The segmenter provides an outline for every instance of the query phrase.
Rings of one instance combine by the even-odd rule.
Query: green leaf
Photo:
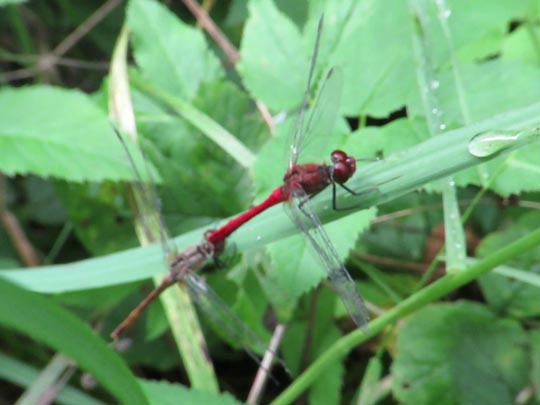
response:
[[[531,381],[540,381],[540,332],[536,331],[532,331],[531,334],[532,356],[532,360]],[[540,400],[540,387],[536,384],[534,384],[535,390],[535,398],[537,401]]]
[[[530,367],[530,355],[527,348],[528,336],[516,321],[499,319],[483,306],[467,302],[461,302],[456,304],[439,304],[424,308],[407,320],[399,333],[395,360],[392,366],[392,372],[394,379],[394,393],[401,403],[476,404],[512,403],[518,392],[526,385]]]
[[[376,405],[381,398],[377,398],[380,394],[377,386],[382,378],[383,368],[382,362],[379,356],[374,356],[370,358],[361,384],[358,395],[358,403],[364,405]]]
[[[283,108],[290,109],[300,104],[306,84],[312,45],[305,44],[297,27],[278,10],[271,0],[260,0],[249,2],[249,17],[244,30],[241,49],[241,59],[238,65],[238,70],[242,76],[244,83],[254,98],[261,100],[271,108],[279,109]],[[310,44],[315,40],[315,33],[312,29],[308,34],[311,38]]]
[[[343,362],[336,362],[327,368],[319,377],[312,387],[309,394],[309,403],[322,405],[329,404],[335,404],[340,403],[342,385],[344,381],[345,369]],[[313,353],[315,358],[319,358],[330,345],[342,336],[337,328],[327,324],[323,325],[326,330],[324,341],[321,342]],[[319,327],[324,327],[320,322]]]
[[[192,99],[201,83],[223,76],[222,70],[218,60],[208,47],[201,31],[184,23],[165,7],[156,1],[150,0],[133,0],[129,2],[127,11],[128,25],[131,31],[135,58],[145,77],[172,94],[187,100]]]
[[[8,356],[4,354],[0,353],[0,363],[3,365],[0,368],[0,377],[4,380],[24,388],[28,387],[30,383],[38,378],[40,374],[39,370],[14,358]],[[104,405],[105,403],[91,397],[81,390],[69,386],[65,386],[58,394],[55,399],[58,404],[67,405]]]
[[[388,157],[383,161],[366,164],[362,170],[362,175],[354,176],[348,184],[353,190],[364,190],[376,188],[376,192],[366,193],[360,198],[338,192],[338,202],[347,206],[357,206],[357,210],[395,198],[449,173],[484,162],[487,158],[478,159],[468,152],[468,144],[476,134],[494,127],[518,127],[529,126],[537,121],[540,114],[540,103],[529,107],[499,115],[477,124],[457,130],[451,131],[444,136],[432,138],[415,147]],[[93,288],[139,280],[164,272],[163,259],[159,246],[155,245],[150,247],[127,250],[120,253],[67,265],[45,266],[38,271],[18,270],[0,271],[0,277],[5,277],[24,285],[28,289],[44,292],[51,292]],[[230,241],[236,243],[240,252],[292,235],[296,232],[294,224],[283,212],[281,207],[274,207],[253,219],[248,225],[243,227],[230,237]],[[349,214],[349,212],[335,212],[329,209],[331,202],[331,192],[327,191],[313,200],[324,223]],[[206,226],[174,240],[179,251],[200,241]],[[385,178],[388,183],[380,185]]]
[[[0,305],[0,324],[29,336],[31,338],[67,355],[77,362],[80,367],[89,372],[112,394],[121,402],[132,404],[146,404],[147,402],[137,382],[121,358],[85,324],[65,310],[39,295],[24,290],[4,280],[0,280],[0,295],[5,303],[10,305]]]
[[[17,4],[26,2],[26,0],[0,0],[0,6],[3,6],[13,4]]]
[[[527,5],[527,1],[519,2],[508,0],[503,0],[495,2],[488,0],[479,0],[472,3],[466,0],[455,0],[443,3],[436,3],[423,0],[417,2],[423,5],[430,18],[434,22],[429,33],[429,41],[433,44],[434,52],[434,63],[439,66],[446,64],[451,52],[455,52],[462,62],[476,61],[488,58],[499,52],[509,28],[509,24],[516,20],[523,18]],[[451,36],[452,50],[447,45],[447,34],[441,26],[441,19],[446,23]],[[446,14],[445,18],[440,17]]]
[[[311,352],[307,354],[313,359],[318,358],[324,354],[329,347],[342,336],[342,332],[333,321],[335,311],[333,309],[335,302],[340,300],[335,295],[333,291],[325,290],[321,290],[316,297],[316,308],[308,308],[317,311],[307,316],[314,316],[313,324],[310,331],[312,341],[311,346]],[[341,389],[344,382],[345,367],[343,358],[326,368],[314,384],[309,394],[309,404],[336,404],[341,402]]]
[[[332,14],[328,15],[328,8],[325,12],[326,21],[329,21],[326,38],[322,37],[327,47],[320,53],[328,55],[327,66],[340,66],[344,72],[346,85],[344,89],[342,111],[347,115],[354,116],[365,115],[384,117],[402,107],[407,94],[411,91],[415,83],[414,68],[412,56],[412,41],[403,39],[411,37],[411,22],[406,2],[397,0],[382,2],[362,2],[348,1],[343,6],[342,2],[330,2],[335,5]],[[343,11],[350,8],[350,15]]]
[[[58,182],[56,186],[57,194],[62,201],[78,238],[89,251],[97,255],[108,254],[132,247],[135,243],[133,219],[133,214],[129,211],[127,197],[122,196],[126,189],[122,184],[112,183],[105,183],[98,187],[95,183],[76,184],[72,183]],[[114,234],[115,238],[103,238],[108,234]]]
[[[17,89],[7,88],[0,89],[0,169],[9,175],[22,174],[33,174],[44,177],[51,176],[71,181],[100,181],[105,179],[118,180],[133,179],[133,175],[124,158],[124,152],[115,137],[106,115],[91,102],[87,95],[76,90],[70,90],[47,86],[37,85]]]
[[[504,311],[514,316],[521,317],[533,317],[540,314],[540,287],[523,281],[518,281],[498,273],[492,272],[481,277],[479,281],[483,294],[490,305],[497,311]],[[537,228],[540,224],[540,215],[533,210],[520,218],[515,223],[503,230],[488,235],[477,248],[477,257],[486,257],[506,246],[511,242]],[[540,251],[532,250],[525,255],[516,258],[509,265],[519,269],[528,274],[539,276],[540,272],[537,265],[540,260]]]
[[[149,400],[151,405],[175,405],[180,403],[184,405],[198,405],[202,404],[209,405],[237,405],[241,404],[228,393],[218,394],[191,389],[179,384],[175,384],[165,381],[152,381],[143,379],[139,380],[144,391]]]
[[[540,71],[538,67],[517,62],[498,60],[492,60],[487,62],[472,64],[463,64],[459,66],[464,94],[464,99],[460,100],[455,93],[454,80],[454,72],[448,69],[439,72],[437,78],[439,85],[437,92],[440,108],[441,120],[448,125],[469,124],[462,119],[462,109],[466,108],[471,120],[475,122],[512,109],[523,107],[537,102],[540,95],[540,90],[529,84],[534,81],[540,80]],[[417,114],[419,107],[415,102],[410,102],[409,106],[411,114]],[[493,128],[497,129],[510,129],[508,128]]]

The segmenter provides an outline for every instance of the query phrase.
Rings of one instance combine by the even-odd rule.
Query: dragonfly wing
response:
[[[154,242],[159,231],[159,238],[166,260],[176,249],[171,245],[169,235],[162,214],[161,205],[161,201],[155,188],[156,180],[155,176],[150,168],[144,151],[137,142],[136,149],[142,158],[140,162],[142,169],[138,167],[127,142],[123,135],[114,125],[113,128],[125,152],[136,179],[132,184],[132,194],[144,233],[144,238],[149,242]]]
[[[314,74],[317,63],[318,54],[324,21],[322,16],[319,21],[318,26],[314,48],[311,59],[306,87],[296,122],[295,129],[291,143],[290,141],[291,149],[289,168],[297,163],[300,150],[299,149],[302,141],[304,129],[305,114],[308,104]]]
[[[369,320],[369,314],[364,301],[358,290],[354,281],[344,266],[323,227],[318,216],[313,208],[308,195],[301,189],[294,191],[294,198],[287,204],[290,215],[295,223],[304,233],[321,260],[326,271],[333,285],[355,323],[360,327],[364,327]]]
[[[208,285],[204,279],[192,272],[190,272],[181,280],[187,285],[191,298],[216,326],[221,329],[228,335],[232,342],[240,344],[252,358],[259,362],[258,357],[254,351],[264,352],[267,346],[228,306]]]
[[[304,150],[316,140],[320,142],[320,146],[327,154],[328,140],[330,135],[331,137],[338,116],[343,88],[343,71],[338,67],[333,67],[327,73],[320,87],[314,104],[311,110],[310,115],[305,125],[301,143],[297,147],[300,152]]]

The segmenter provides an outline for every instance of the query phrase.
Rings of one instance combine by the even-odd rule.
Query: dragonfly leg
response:
[[[354,196],[360,196],[369,194],[375,192],[380,192],[379,188],[375,186],[358,192],[351,189],[345,185],[339,183],[333,182],[333,187],[332,206],[335,211],[345,211],[354,209],[363,206],[362,203],[346,207],[338,207],[337,200],[337,193],[336,184],[345,190],[350,194]],[[378,184],[380,185],[385,184],[396,179],[401,176],[397,176]]]

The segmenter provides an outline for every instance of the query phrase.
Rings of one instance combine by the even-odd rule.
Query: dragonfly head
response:
[[[344,152],[340,150],[334,150],[331,155],[331,159],[333,164],[332,173],[332,178],[335,182],[339,184],[343,184],[349,179],[353,176],[356,170],[356,162],[354,158],[349,156]]]

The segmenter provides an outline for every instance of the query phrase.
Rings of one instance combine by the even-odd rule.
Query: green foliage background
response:
[[[330,100],[339,116],[330,133],[312,138],[300,157],[304,161],[325,161],[336,147],[358,158],[385,157],[377,162],[362,162],[348,186],[363,193],[359,198],[339,193],[338,202],[354,209],[333,213],[330,190],[313,200],[337,249],[369,304],[374,319],[367,331],[355,330],[308,247],[280,206],[273,208],[232,235],[226,269],[204,273],[208,282],[253,331],[267,341],[271,334],[264,322],[270,306],[277,321],[288,326],[280,352],[291,373],[290,382],[278,366],[279,386],[269,386],[262,402],[291,403],[304,392],[309,403],[506,404],[540,402],[538,222],[540,151],[537,141],[540,118],[540,2],[533,0],[302,1],[238,0],[205,4],[211,17],[240,52],[235,66],[179,2],[132,0],[125,3],[108,1],[97,26],[89,26],[87,18],[97,10],[94,2],[0,2],[0,172],[0,209],[6,230],[0,230],[0,340],[0,371],[5,403],[39,399],[73,365],[52,360],[53,349],[69,357],[101,387],[88,393],[74,380],[57,395],[58,403],[234,403],[245,399],[256,368],[222,330],[201,315],[202,329],[215,367],[197,373],[194,358],[186,357],[171,318],[170,302],[155,305],[130,333],[131,347],[120,354],[107,345],[109,332],[150,289],[148,279],[166,272],[160,245],[137,247],[128,183],[137,179],[111,127],[109,100],[122,92],[111,68],[127,62],[118,51],[124,26],[129,45],[127,81],[143,154],[129,146],[139,169],[147,158],[151,180],[156,181],[166,222],[178,251],[201,241],[205,230],[261,200],[279,184],[286,168],[291,129],[303,95],[319,17],[325,15],[313,99],[328,68],[337,66],[343,77],[343,97]],[[39,253],[41,266],[27,270],[4,221],[12,212]],[[266,106],[277,119],[275,134],[270,131],[254,101]],[[480,142],[479,133],[497,135],[493,142]],[[82,30],[73,42],[63,42],[76,27]]]

